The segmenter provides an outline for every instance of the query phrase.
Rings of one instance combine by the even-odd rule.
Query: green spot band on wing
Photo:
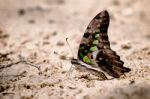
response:
[[[86,63],[90,63],[91,62],[89,58],[86,56],[84,56],[83,61]]]
[[[94,62],[93,61],[88,58],[90,57],[84,56],[83,61],[84,62],[88,64],[94,64]]]
[[[90,51],[93,51],[91,52],[96,51],[98,50],[97,46],[92,46],[91,48],[90,46]]]
[[[79,54],[81,59],[85,58],[84,57],[83,53],[79,52],[81,53]]]
[[[95,40],[91,43],[97,45],[98,44],[98,40]]]
[[[99,34],[95,34],[95,38],[99,38]]]

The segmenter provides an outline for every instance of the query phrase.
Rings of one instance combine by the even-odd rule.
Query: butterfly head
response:
[[[71,60],[71,64],[78,64],[78,62],[79,64],[78,59],[72,58]]]

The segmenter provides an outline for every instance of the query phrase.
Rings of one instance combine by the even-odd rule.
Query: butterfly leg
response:
[[[73,64],[78,64],[78,60],[76,59],[72,59],[71,62],[72,65],[71,66],[68,72],[67,71],[67,76],[70,77],[71,75],[71,74],[75,68],[74,69]]]
[[[67,77],[69,77],[69,79],[74,69],[74,68],[72,64],[67,73]]]

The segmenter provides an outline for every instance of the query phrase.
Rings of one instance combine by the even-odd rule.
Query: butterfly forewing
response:
[[[103,11],[101,12],[94,17],[88,26],[84,34],[79,47],[78,54],[78,58],[84,62],[88,64],[92,64],[96,63],[94,61],[96,60],[96,56],[98,52],[99,51],[105,47],[109,48],[110,46],[108,39],[107,32],[107,31],[109,24],[109,15],[107,11]]]

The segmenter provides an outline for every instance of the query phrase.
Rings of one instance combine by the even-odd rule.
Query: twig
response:
[[[26,64],[36,68],[40,71],[40,66],[38,66],[34,64],[30,63],[32,62],[26,61],[21,61],[24,62]]]
[[[16,93],[10,92],[3,92],[2,95],[5,95],[14,94]]]
[[[0,69],[7,68],[12,66],[16,64],[18,64],[22,61],[18,61],[18,62],[11,63],[6,65],[0,65]]]
[[[13,54],[13,52],[9,52],[7,53],[0,53],[0,57],[6,57],[11,54]]]
[[[5,77],[9,78],[7,77],[25,77],[27,72],[28,71],[24,71],[19,74],[15,75],[0,75],[0,79]]]
[[[25,59],[23,56],[19,55],[18,54],[19,61],[15,62],[5,65],[0,65],[0,69],[2,69],[7,68],[20,63],[24,63],[31,66],[37,68],[41,73],[40,66],[38,66],[34,64],[33,64]]]

